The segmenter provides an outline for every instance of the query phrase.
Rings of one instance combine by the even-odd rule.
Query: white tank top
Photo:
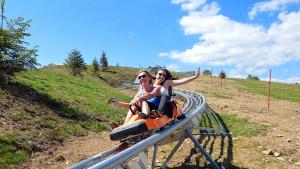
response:
[[[167,89],[163,86],[161,86],[160,93],[161,91],[161,95],[168,95],[168,89]]]

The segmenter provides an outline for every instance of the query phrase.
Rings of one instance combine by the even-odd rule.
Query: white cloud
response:
[[[179,4],[187,2],[189,0],[171,0],[171,3],[175,4]]]
[[[169,70],[179,72],[180,70],[179,71],[179,66],[175,64],[169,64],[171,65],[167,65],[166,68]]]
[[[276,82],[287,83],[300,83],[300,77],[294,76],[296,77],[289,77],[289,78],[285,80],[274,78],[271,79],[272,82]],[[262,81],[269,81],[269,78],[261,78]]]
[[[220,8],[218,4],[214,2],[207,4],[203,5],[201,9],[197,11],[192,11],[181,18],[180,23],[186,35],[194,35],[199,36],[199,42],[195,43],[192,47],[183,51],[174,50],[169,52],[164,52],[160,53],[160,56],[166,56],[178,60],[183,63],[202,64],[206,64],[216,66],[235,66],[235,72],[231,72],[232,76],[247,74],[261,74],[266,73],[269,67],[276,66],[292,61],[300,60],[300,11],[287,13],[283,12],[278,15],[278,21],[275,22],[267,29],[260,25],[249,24],[236,21],[220,14]]]
[[[267,12],[280,10],[284,10],[287,6],[292,4],[299,3],[300,1],[300,0],[269,0],[267,1],[259,2],[253,5],[253,7],[248,14],[249,18],[252,19],[259,13],[263,12]]]
[[[300,83],[300,77],[291,77],[287,79],[286,82],[289,83]]]
[[[272,77],[271,82],[275,82],[286,83],[286,81],[280,79],[274,78],[273,79]],[[262,78],[259,80],[269,82],[269,78]]]
[[[206,3],[206,0],[172,0],[171,2],[174,4],[181,4],[181,9],[184,10],[188,11],[192,11],[196,9],[202,5]]]

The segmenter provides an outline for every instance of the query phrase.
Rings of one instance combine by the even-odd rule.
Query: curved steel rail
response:
[[[206,104],[204,96],[199,93],[187,90],[180,89],[176,89],[175,94],[184,99],[185,103],[183,108],[186,115],[184,119],[179,120],[172,124],[168,127],[161,131],[121,151],[116,153],[112,153],[116,150],[121,147],[119,145],[112,149],[103,153],[97,155],[73,165],[69,169],[87,168],[92,169],[97,169],[118,168],[123,166],[130,160],[138,156],[142,152],[146,150],[151,146],[156,146],[163,140],[179,129],[183,129],[181,135],[186,136],[180,142],[181,144],[186,137],[189,137],[200,150],[201,152],[210,162],[214,168],[219,168],[205,151],[195,138],[192,135],[191,129],[193,124],[201,122],[201,115],[206,108]],[[153,162],[151,167],[154,167],[155,162]],[[164,163],[163,168],[167,165]],[[169,158],[173,158],[171,154]],[[106,154],[105,158],[102,157]],[[174,154],[176,150],[172,153]],[[152,158],[155,159],[155,157]]]

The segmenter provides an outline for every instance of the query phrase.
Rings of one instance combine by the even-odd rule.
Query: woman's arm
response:
[[[149,99],[160,95],[160,90],[161,86],[159,86],[155,87],[152,91],[153,92],[147,93],[142,94],[144,95],[139,96],[132,101],[137,104],[142,101],[144,100],[148,100]]]
[[[172,80],[168,81],[169,85],[167,86],[176,86],[184,84],[192,81],[200,76],[200,69],[198,66],[198,70],[197,70],[195,75],[190,77],[177,80]]]
[[[135,101],[137,97],[138,99],[139,94],[140,96],[142,92],[140,91],[142,91],[141,88],[139,90],[134,97],[130,103],[124,102],[120,102],[115,99],[112,99],[106,102],[109,104],[122,107],[125,108],[130,108],[130,107]]]
[[[158,86],[154,88],[152,92],[143,94],[144,95],[137,97],[141,100],[147,100],[154,97],[158,96],[162,93],[160,93],[161,86]]]
[[[122,102],[117,101],[109,103],[110,104],[118,106],[125,108],[129,108],[130,107],[130,103]]]

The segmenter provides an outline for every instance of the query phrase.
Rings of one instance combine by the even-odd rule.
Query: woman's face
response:
[[[162,83],[165,79],[166,78],[166,74],[165,71],[161,70],[159,70],[156,75],[156,79],[158,83]]]
[[[141,84],[144,83],[149,83],[149,77],[145,72],[141,72],[138,76],[138,78]]]

